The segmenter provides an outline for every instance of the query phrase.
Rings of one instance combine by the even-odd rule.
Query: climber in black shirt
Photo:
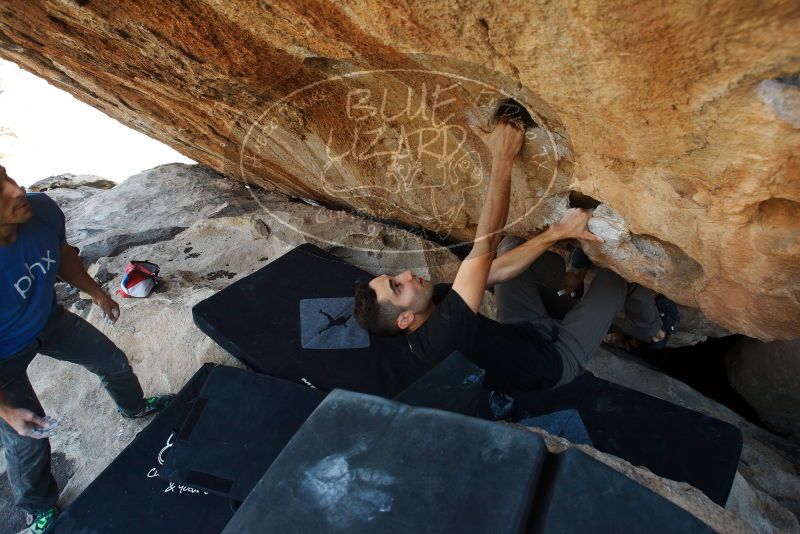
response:
[[[412,353],[433,366],[457,349],[486,370],[486,385],[509,393],[545,389],[566,383],[582,372],[592,354],[597,350],[615,315],[623,306],[633,327],[629,333],[651,342],[664,338],[664,333],[652,291],[634,284],[632,288],[618,275],[610,270],[599,269],[584,297],[561,321],[550,318],[540,298],[530,267],[549,247],[564,239],[603,242],[586,228],[592,212],[571,208],[558,223],[525,242],[509,236],[501,241],[501,233],[508,215],[512,167],[523,143],[523,125],[502,118],[491,134],[481,136],[492,153],[492,168],[487,197],[480,216],[472,250],[461,264],[452,286],[432,283],[407,271],[394,276],[382,275],[356,287],[354,315],[361,326],[377,335],[407,335]],[[478,313],[485,290],[495,288],[499,321],[492,320]]]

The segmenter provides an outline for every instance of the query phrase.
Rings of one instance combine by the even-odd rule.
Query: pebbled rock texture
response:
[[[581,192],[614,210],[629,239],[622,254],[609,246],[592,251],[592,258],[663,292],[681,304],[699,309],[719,326],[765,340],[800,337],[800,180],[797,75],[800,71],[800,6],[796,1],[647,3],[624,0],[577,2],[490,2],[444,0],[440,2],[181,0],[171,1],[9,0],[0,5],[0,57],[9,59],[124,123],[229,176],[253,184],[426,229],[458,241],[472,238],[488,181],[489,155],[472,128],[489,129],[499,101],[511,96],[526,106],[535,120],[515,174],[508,232],[526,236],[558,219],[569,204],[569,191]]]

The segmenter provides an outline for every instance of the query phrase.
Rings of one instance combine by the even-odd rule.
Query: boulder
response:
[[[101,190],[95,188],[83,186],[72,188],[65,188],[47,189],[47,195],[54,199],[63,210],[68,210],[73,206],[78,205]]]
[[[165,276],[176,270],[191,270],[204,274],[204,267],[231,267],[231,260],[220,261],[219,254],[231,255],[229,251],[218,250],[224,243],[203,244],[205,240],[220,237],[225,241],[236,241],[229,233],[241,230],[242,246],[246,248],[248,241],[276,243],[270,250],[240,251],[233,276],[221,275],[222,282],[213,285],[218,289],[258,268],[263,263],[304,242],[310,241],[369,271],[394,273],[406,268],[418,269],[421,275],[439,281],[453,278],[459,262],[449,248],[435,244],[407,230],[383,224],[342,211],[332,210],[296,198],[255,189],[231,180],[204,166],[175,163],[156,167],[129,178],[114,188],[97,194],[82,204],[65,208],[68,242],[80,249],[80,256],[87,265],[95,263],[101,281],[108,282],[113,275],[119,277],[126,263],[133,259],[149,259],[161,265]]]
[[[36,182],[29,186],[27,190],[33,192],[43,192],[58,189],[77,189],[83,187],[98,189],[110,189],[116,186],[116,182],[94,175],[78,175],[68,173],[60,175],[52,176]]]
[[[31,192],[45,192],[58,203],[62,210],[67,210],[92,196],[100,190],[109,189],[115,186],[115,182],[92,175],[82,175],[64,174],[47,178],[36,182],[26,189]]]
[[[754,340],[745,340],[727,356],[727,367],[730,383],[747,401],[756,411],[761,419],[774,431],[787,436],[795,442],[800,444],[800,338],[790,341],[764,343]]]
[[[474,129],[491,129],[493,112],[510,96],[523,104],[534,118],[519,164],[515,166],[508,231],[525,237],[560,218],[575,191],[611,207],[629,240],[622,251],[598,247],[592,258],[667,295],[678,303],[698,309],[720,327],[767,341],[800,336],[800,193],[796,149],[800,141],[797,112],[800,59],[800,5],[792,1],[652,4],[627,0],[604,2],[467,2],[404,3],[361,0],[342,4],[326,0],[301,5],[287,0],[204,2],[13,0],[0,7],[0,54],[124,123],[231,177],[259,186],[425,230],[458,241],[469,241],[474,235],[488,180],[489,154]],[[169,231],[136,238],[160,240],[175,237]],[[132,245],[108,242],[106,252]]]

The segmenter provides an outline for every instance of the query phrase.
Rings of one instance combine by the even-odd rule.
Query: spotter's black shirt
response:
[[[437,364],[457,349],[486,371],[485,387],[511,393],[548,389],[554,386],[562,376],[562,358],[554,346],[552,339],[547,339],[540,329],[529,323],[502,324],[472,311],[457,292],[451,290],[451,284],[437,284],[434,288],[433,298],[436,308],[427,321],[416,330],[407,336],[410,348],[417,357],[431,365]]]

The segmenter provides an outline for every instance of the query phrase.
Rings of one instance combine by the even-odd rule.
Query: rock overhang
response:
[[[800,201],[797,152],[800,134],[794,122],[800,27],[800,7],[790,1],[746,7],[721,2],[707,9],[693,4],[651,6],[628,2],[502,6],[448,2],[402,6],[370,2],[297,4],[288,2],[128,2],[124,3],[11,0],[0,9],[0,53],[117,119],[234,178],[432,231],[459,241],[473,236],[488,177],[477,178],[489,157],[471,127],[487,126],[496,98],[480,94],[484,87],[519,100],[540,120],[515,172],[509,231],[524,236],[557,219],[569,205],[569,191],[581,191],[612,209],[631,236],[626,248],[591,251],[592,259],[695,308],[728,329],[765,339],[800,336],[800,262],[796,262],[800,231],[795,214]],[[402,118],[409,91],[427,113]],[[259,146],[253,125],[277,128]],[[283,101],[285,106],[264,125],[265,112]],[[304,90],[309,86],[330,88],[322,99]],[[430,112],[455,110],[450,123]],[[380,116],[383,89],[387,89],[386,116]],[[444,148],[433,158],[436,135]],[[387,154],[360,151],[371,144]],[[455,87],[433,99],[437,87]],[[422,158],[411,158],[427,142]]]

